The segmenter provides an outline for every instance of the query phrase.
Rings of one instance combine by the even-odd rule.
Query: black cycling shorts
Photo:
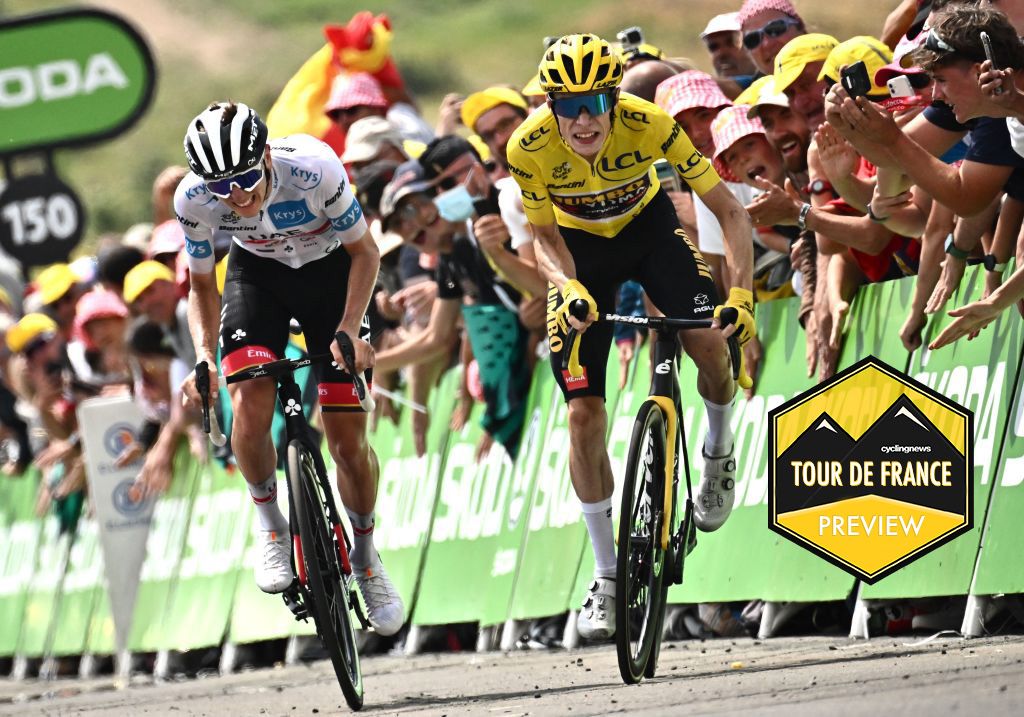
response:
[[[288,339],[290,322],[293,317],[301,324],[309,355],[328,353],[344,311],[351,258],[343,248],[298,268],[291,268],[273,259],[259,257],[233,243],[230,250],[222,305],[220,333],[221,369],[226,376],[248,367],[283,357]],[[362,411],[350,375],[333,364],[315,366],[321,409],[325,411]],[[364,316],[359,338],[369,341],[370,333],[368,318]],[[367,388],[372,380],[371,372],[367,372]]]
[[[637,280],[657,308],[669,317],[711,319],[719,299],[709,267],[679,224],[673,204],[664,192],[659,190],[656,196],[618,235],[609,239],[576,228],[558,227],[574,260],[577,280],[589,291],[601,312],[614,312],[619,287],[625,280]],[[606,367],[613,334],[613,324],[602,322],[592,324],[580,338],[579,359],[585,373],[579,378],[573,378],[560,367],[566,336],[558,328],[552,312],[563,302],[559,292],[550,285],[548,299],[548,335],[552,370],[566,400],[583,396],[605,396]]]

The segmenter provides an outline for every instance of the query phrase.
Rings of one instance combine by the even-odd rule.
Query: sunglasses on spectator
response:
[[[248,192],[253,190],[264,177],[263,161],[258,166],[245,172],[222,179],[205,181],[205,186],[211,194],[220,198],[226,198],[231,195],[232,187],[236,186],[243,191]]]
[[[904,75],[907,79],[914,90],[922,90],[928,88],[931,83],[931,78],[928,74],[922,73],[913,73]]]
[[[480,138],[484,143],[489,144],[494,140],[496,136],[509,130],[518,121],[522,119],[517,115],[506,117],[499,121],[493,129],[479,134]]]
[[[934,29],[930,29],[925,40],[924,47],[931,51],[939,53],[954,53],[958,51],[955,48],[944,40]]]
[[[787,32],[790,27],[799,26],[801,21],[790,18],[779,18],[768,23],[759,29],[752,30],[744,34],[743,39],[744,47],[749,50],[756,49],[763,41],[765,37],[774,38],[780,37]]]
[[[578,118],[582,110],[586,110],[591,117],[600,115],[609,111],[614,103],[614,94],[610,92],[596,94],[584,95],[576,95],[560,98],[549,97],[549,102],[553,113],[561,117],[572,119]]]

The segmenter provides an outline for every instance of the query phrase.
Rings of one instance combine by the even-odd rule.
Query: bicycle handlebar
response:
[[[685,319],[649,316],[623,316],[611,313],[599,313],[597,321],[627,324],[635,326],[643,326],[657,330],[668,328],[682,330],[701,329],[712,328],[712,319]],[[726,339],[731,360],[733,379],[737,382],[739,378],[741,349],[737,338],[733,335]],[[567,370],[572,347],[578,339],[579,332],[570,325],[567,332],[567,340],[562,355],[562,371]],[[586,301],[579,299],[570,304],[569,311],[578,321],[585,321],[589,313],[589,306]]]
[[[304,367],[335,362],[332,354],[326,353],[298,359],[283,359],[248,367],[228,376],[218,375],[218,388],[226,388],[228,385],[258,378],[275,378]],[[201,398],[203,429],[210,437],[211,442],[218,447],[225,445],[227,439],[219,428],[215,413],[210,411],[209,399],[210,395],[209,365],[205,360],[196,364],[196,386]],[[360,405],[368,414],[375,409],[375,402],[371,394],[367,391],[363,375],[350,371]],[[343,356],[348,364],[355,363],[351,343],[348,344],[349,353],[342,347]]]

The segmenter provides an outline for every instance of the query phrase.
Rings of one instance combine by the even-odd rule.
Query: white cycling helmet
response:
[[[189,123],[184,142],[185,155],[190,168],[196,174],[206,180],[220,179],[238,174],[254,167],[261,161],[267,141],[268,129],[257,113],[245,104],[229,102],[217,102],[212,104]]]

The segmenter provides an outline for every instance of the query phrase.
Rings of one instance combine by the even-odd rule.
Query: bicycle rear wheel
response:
[[[290,496],[294,506],[307,582],[305,593],[322,643],[329,654],[338,680],[348,705],[355,711],[363,706],[363,685],[355,629],[351,622],[350,603],[355,600],[353,578],[343,575],[336,532],[328,508],[330,486],[325,476],[318,475],[314,458],[300,441],[294,440],[288,444],[287,468]]]
[[[637,683],[642,679],[661,634],[665,591],[665,553],[659,539],[664,518],[665,462],[666,427],[661,408],[649,399],[641,406],[634,425],[623,484],[618,532],[616,607],[616,643],[620,674],[627,684]]]

